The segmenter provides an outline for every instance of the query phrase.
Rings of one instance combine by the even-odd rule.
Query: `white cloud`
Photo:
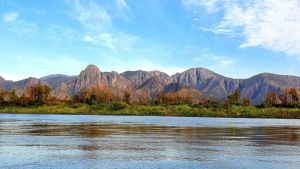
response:
[[[198,52],[199,54],[195,57],[192,59],[196,62],[201,62],[207,64],[207,66],[212,66],[216,67],[229,68],[227,67],[231,66],[237,62],[233,59],[227,56],[219,55],[214,53],[207,49],[203,49]]]
[[[284,1],[280,0],[259,0],[249,1],[227,0],[213,0],[207,5],[206,1],[199,0],[189,1],[196,6],[199,5],[209,8],[223,8],[217,12],[223,11],[224,15],[220,22],[209,28],[200,28],[203,30],[212,32],[216,34],[223,34],[231,36],[238,34],[244,37],[245,41],[240,44],[240,48],[260,46],[269,49],[282,52],[300,59],[300,7],[300,0],[288,0]]]
[[[196,61],[201,61],[201,58],[199,57],[194,57],[193,60]]]
[[[232,59],[222,59],[220,60],[221,66],[226,66],[234,64],[236,62]]]
[[[139,38],[136,36],[125,33],[120,31],[115,28],[113,22],[113,18],[109,14],[104,6],[97,2],[92,0],[83,1],[79,0],[67,0],[68,4],[72,7],[75,15],[74,16],[79,22],[84,29],[85,30],[84,34],[81,39],[86,42],[91,43],[105,47],[106,47],[114,51],[123,50],[130,48],[134,45]],[[121,8],[124,10],[130,10],[125,0],[117,0],[115,8]]]
[[[111,34],[107,33],[104,33],[100,35],[99,38],[104,44],[106,46],[114,50],[115,48],[114,44],[115,40],[115,39],[112,38]]]
[[[117,7],[119,10],[130,11],[130,10],[125,0],[115,0],[116,2]]]
[[[218,0],[182,0],[184,6],[185,6],[191,9],[197,10],[197,7],[201,6],[206,7],[207,11],[207,12],[211,13],[212,12],[218,11],[218,8],[217,3],[220,1]],[[195,11],[194,11],[195,13],[197,12]]]
[[[96,31],[94,32],[101,31],[105,31],[111,27],[111,19],[108,13],[105,9],[105,8],[100,5],[94,1],[90,0],[85,1],[77,0],[67,0],[68,4],[71,6],[74,11],[75,17],[80,23],[87,31]]]
[[[34,35],[32,33],[38,32],[39,28],[35,23],[27,22],[28,21],[19,20],[21,21],[16,21],[12,23],[10,23],[5,27],[8,31],[13,32],[19,35],[28,35],[26,36]]]
[[[8,12],[10,13],[5,13],[3,16],[3,21],[8,23],[12,23],[16,21],[19,16],[19,13],[17,12]]]
[[[123,50],[128,50],[132,48],[132,46],[136,44],[136,43],[140,38],[137,36],[130,35],[120,32],[113,33],[105,32],[101,33],[101,31],[99,35],[86,35],[84,36],[83,41],[106,47],[112,50],[113,51]]]
[[[17,12],[10,12],[3,15],[3,20],[5,24],[5,29],[6,29],[11,32],[13,32],[20,35],[27,35],[30,33],[38,31],[38,26],[34,23],[19,19],[19,13]]]
[[[83,37],[85,38],[83,40],[86,42],[94,42],[95,41],[93,37],[87,35]]]

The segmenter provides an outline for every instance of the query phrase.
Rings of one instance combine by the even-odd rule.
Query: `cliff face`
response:
[[[254,76],[247,79],[232,79],[218,74],[204,68],[193,68],[169,77],[166,73],[155,71],[128,71],[120,74],[116,72],[101,72],[97,66],[93,65],[89,65],[86,69],[82,71],[78,76],[54,75],[43,77],[39,79],[33,78],[24,79],[16,82],[7,81],[0,76],[0,89],[10,90],[15,89],[21,92],[28,86],[41,82],[49,85],[52,89],[52,95],[62,99],[69,98],[79,92],[83,88],[89,88],[95,85],[100,84],[107,86],[111,90],[119,95],[125,90],[134,92],[133,97],[136,95],[149,95],[149,98],[158,96],[163,93],[185,91],[191,91],[202,97],[206,96],[219,99],[223,99],[234,92],[235,89],[239,89],[242,97],[246,97],[250,99],[252,103],[257,104],[262,103],[265,94],[270,91],[279,92],[287,88],[295,88],[300,90],[300,77],[292,76],[280,75],[265,73]]]
[[[78,77],[75,81],[74,88],[74,92],[76,93],[80,91],[83,87],[91,87],[96,84],[101,83],[102,79],[102,74],[99,68],[94,65],[89,65],[85,70],[81,71],[81,72]]]
[[[170,79],[169,78],[169,76],[165,73],[158,71],[148,71],[150,72],[144,71],[139,70],[137,71],[127,71],[121,74],[121,76],[129,80],[132,86],[134,87],[138,87],[144,83],[144,82],[150,78],[155,77],[159,79],[166,80]]]
[[[235,89],[239,88],[239,82],[240,80],[228,78],[215,73],[211,71],[204,68],[195,68],[182,72],[184,73],[179,73],[171,77],[172,81],[172,83],[179,83],[177,84],[193,87],[199,90],[204,94],[208,96],[209,96],[222,99],[226,97],[227,97],[227,95],[232,93]]]
[[[101,72],[99,68],[94,65],[89,65],[86,69],[82,71],[78,77],[74,82],[74,86],[73,93],[75,94],[81,90],[83,88],[89,88],[97,84],[103,84],[115,90],[123,90],[131,88],[130,81],[126,79],[120,75],[116,72]]]

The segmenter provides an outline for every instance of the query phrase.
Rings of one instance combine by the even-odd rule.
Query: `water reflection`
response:
[[[281,126],[239,127],[235,126],[227,127],[175,126],[169,126],[154,124],[133,123],[103,122],[62,122],[34,120],[29,121],[17,120],[2,120],[0,123],[0,168],[35,168],[151,168],[297,168],[300,164],[300,128],[297,126]]]
[[[27,125],[20,125],[17,130],[9,130],[1,128],[0,129],[1,134],[19,135],[40,136],[75,136],[83,138],[96,138],[112,136],[125,136],[134,135],[146,137],[148,135],[155,139],[177,138],[175,140],[192,143],[193,141],[208,140],[247,140],[252,141],[258,144],[268,145],[275,144],[299,144],[300,139],[299,134],[299,128],[295,127],[264,127],[242,128],[227,128],[193,127],[184,127],[162,126],[153,125],[133,124],[106,124],[88,123],[70,124],[40,123],[34,123]]]

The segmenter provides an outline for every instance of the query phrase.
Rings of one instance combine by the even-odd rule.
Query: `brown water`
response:
[[[81,116],[59,115],[21,115],[1,114],[0,119],[0,168],[117,168],[187,168],[268,168],[272,169],[277,168],[300,168],[300,120],[244,119],[202,118],[167,117],[103,116]]]

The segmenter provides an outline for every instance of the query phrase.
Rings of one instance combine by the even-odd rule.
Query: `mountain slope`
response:
[[[253,104],[259,104],[263,102],[264,97],[267,92],[274,92],[278,93],[288,88],[295,88],[299,90],[300,90],[300,78],[295,76],[280,75],[267,73],[262,73],[247,79],[242,80],[240,84],[240,90],[243,96],[246,97],[250,98]]]
[[[281,75],[266,73],[256,75],[247,79],[238,79],[228,78],[204,68],[193,68],[169,77],[166,73],[155,71],[128,71],[120,74],[116,72],[101,72],[97,66],[93,65],[89,65],[86,69],[82,71],[78,76],[54,75],[45,76],[39,79],[33,78],[29,78],[15,82],[7,81],[0,76],[0,89],[8,90],[17,89],[20,93],[27,87],[40,82],[47,84],[52,88],[52,95],[62,99],[66,99],[70,98],[84,88],[90,88],[95,85],[99,84],[107,86],[111,90],[118,95],[122,95],[124,91],[131,91],[134,95],[145,95],[151,99],[157,97],[163,93],[183,91],[192,91],[202,97],[206,96],[223,100],[230,94],[234,93],[234,90],[239,89],[242,97],[246,97],[250,99],[253,104],[261,104],[266,93],[271,91],[279,93],[280,92],[287,88],[295,88],[300,90],[300,77],[294,76]]]
[[[155,77],[159,78],[160,79],[164,79],[164,80],[169,78],[169,76],[165,73],[158,71],[148,71],[150,72],[144,71],[139,70],[137,71],[128,71],[121,73],[121,77],[122,76],[130,81],[132,86],[134,87],[138,87],[139,86],[143,83],[150,78]]]
[[[13,86],[13,82],[11,81],[7,81],[3,78],[0,76],[0,90],[8,90],[6,89],[11,90]]]
[[[177,83],[179,84],[193,87],[199,90],[206,95],[209,96],[222,99],[226,97],[227,97],[227,95],[232,93],[235,89],[239,88],[239,82],[240,80],[228,78],[221,75],[215,73],[207,69],[203,68],[194,68],[187,70],[182,73],[178,73],[174,75],[171,77],[172,81],[172,83]]]

